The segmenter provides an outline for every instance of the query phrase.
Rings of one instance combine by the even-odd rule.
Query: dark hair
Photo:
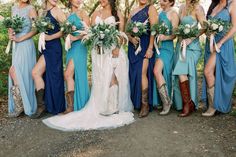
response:
[[[211,4],[207,12],[207,20],[209,16],[212,12],[215,7],[219,4],[220,0],[212,0]],[[226,8],[228,4],[228,0],[226,0],[226,6],[225,6]]]
[[[112,16],[114,16],[117,23],[119,21],[118,12],[117,14],[116,0],[109,0],[109,3],[111,7],[111,12]]]
[[[175,0],[170,0],[168,1],[173,4],[170,5],[173,7],[175,4]]]

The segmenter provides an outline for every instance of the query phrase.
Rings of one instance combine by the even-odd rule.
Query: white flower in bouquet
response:
[[[184,29],[184,33],[186,34],[190,33],[190,27],[189,29],[188,27]]]
[[[216,23],[212,23],[212,25],[211,26],[213,30],[217,30],[219,27]]]
[[[221,24],[219,27],[219,32],[221,32],[225,29],[224,28]]]
[[[111,31],[109,29],[105,29],[105,32],[108,33]]]
[[[190,24],[186,24],[185,27],[187,28],[191,28]]]

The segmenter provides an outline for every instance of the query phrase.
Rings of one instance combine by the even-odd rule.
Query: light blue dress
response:
[[[81,40],[77,40],[72,43],[71,48],[67,53],[66,58],[66,64],[68,64],[70,60],[72,60],[74,64],[74,78],[75,82],[74,99],[74,111],[77,111],[83,108],[88,100],[90,95],[89,84],[88,85],[87,72],[87,49],[81,42]],[[71,24],[72,22],[75,27],[76,25],[77,30],[81,30],[83,27],[83,25],[80,18],[79,18],[75,12],[68,17],[68,20]],[[78,35],[78,33],[73,33],[74,36]]]
[[[31,72],[33,68],[36,63],[36,52],[34,43],[32,38],[31,38],[24,41],[17,43],[16,44],[15,48],[12,53],[12,66],[14,66],[16,74],[17,80],[18,81],[21,94],[23,103],[23,106],[25,114],[30,116],[36,112],[37,105],[36,103],[35,90],[34,83],[31,74]],[[27,6],[21,9],[17,6],[13,6],[12,11],[12,16],[19,15],[17,16],[23,17],[25,18],[24,25],[22,32],[16,34],[17,38],[24,35],[31,31],[31,21],[28,15],[30,11],[33,7],[30,5]],[[8,82],[8,109],[9,113],[15,112],[14,111],[14,103],[12,95],[10,91],[10,90],[13,85],[13,81],[9,75]]]
[[[189,80],[191,98],[195,105],[195,108],[198,108],[198,98],[197,93],[198,95],[197,76],[197,64],[199,59],[201,55],[201,49],[200,45],[199,38],[196,38],[192,43],[187,46],[186,54],[186,58],[183,62],[179,57],[181,52],[180,42],[178,42],[176,47],[175,62],[175,67],[173,73],[174,78],[173,81],[173,98],[174,104],[177,110],[182,110],[183,107],[182,102],[181,93],[179,87],[179,80],[178,76],[181,75],[187,75]],[[181,21],[182,24],[188,24],[192,25],[197,23],[197,22],[192,16],[188,15],[189,16],[184,16]]]
[[[225,42],[220,49],[220,53],[216,53],[216,61],[215,78],[215,82],[214,103],[214,108],[218,111],[223,112],[221,113],[226,113],[230,112],[232,105],[232,97],[233,91],[235,87],[236,77],[236,66],[234,54],[234,42],[233,38],[231,38]],[[231,17],[228,10],[228,6],[223,9],[216,15],[213,17],[209,17],[212,18],[219,19],[230,22],[231,24]],[[209,41],[207,38],[206,42],[204,60],[204,64],[206,64],[209,58],[211,53],[210,50]],[[202,96],[202,100],[205,101],[207,100],[207,91],[206,93],[207,88],[205,79],[205,77],[203,81]],[[215,37],[216,42],[220,41],[224,36],[226,34],[222,33],[218,33]]]
[[[162,43],[159,49],[160,53],[160,55],[157,55],[156,53],[156,59],[161,59],[164,65],[163,70],[163,76],[165,80],[167,86],[168,92],[169,97],[171,98],[172,88],[172,74],[174,58],[174,47],[173,40],[168,40],[160,42]],[[169,30],[171,35],[172,26],[173,28],[171,21],[168,19],[167,14],[166,12],[162,11],[159,15],[159,24],[163,23],[163,22],[167,25]],[[157,89],[157,85],[155,80],[154,82],[153,95],[153,105],[159,105],[161,102]]]

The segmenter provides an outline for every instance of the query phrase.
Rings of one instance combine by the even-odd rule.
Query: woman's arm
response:
[[[53,11],[55,11],[57,21],[61,23],[64,23],[62,22],[66,21],[66,17],[64,13],[63,13],[61,9],[57,8]],[[48,41],[55,39],[57,39],[63,36],[63,32],[61,31],[60,31],[56,33],[51,35],[45,35],[45,40]]]
[[[234,36],[236,32],[236,1],[232,1],[230,5],[229,10],[231,18],[232,26],[230,30],[226,34],[217,44],[218,48],[220,48],[226,41]]]
[[[198,35],[198,37],[202,35],[204,32],[205,34],[204,23],[206,21],[206,17],[203,7],[200,5],[198,5],[195,12],[196,12],[196,17],[200,24],[202,29],[200,29],[200,31]]]
[[[12,39],[12,40],[16,42],[21,42],[28,39],[32,38],[36,33],[37,35],[37,32],[33,30],[30,31],[30,32],[18,38],[17,39],[14,35]],[[34,8],[30,10],[29,15],[30,19],[33,20],[31,19],[36,19],[37,18],[37,14],[35,9]]]

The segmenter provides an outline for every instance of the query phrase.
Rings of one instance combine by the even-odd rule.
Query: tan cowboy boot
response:
[[[14,105],[15,105],[14,112],[8,114],[10,115],[7,116],[14,118],[12,117],[17,117],[24,111],[22,98],[21,95],[20,91],[19,86],[15,85],[16,86],[12,86],[10,90],[13,97]]]
[[[204,113],[202,113],[202,116],[209,117],[211,117],[215,115],[216,109],[214,109],[214,104],[213,106],[214,102],[214,89],[215,91],[214,86],[212,86],[212,87],[207,89],[208,101],[209,106],[207,111]]]
[[[161,100],[163,104],[163,109],[161,113],[160,111],[160,115],[165,115],[169,113],[172,103],[171,99],[169,97],[167,88],[166,84],[164,84],[158,89]]]
[[[139,118],[142,118],[148,116],[149,112],[148,96],[148,95],[148,88],[142,91],[142,101],[141,110],[139,114]]]

